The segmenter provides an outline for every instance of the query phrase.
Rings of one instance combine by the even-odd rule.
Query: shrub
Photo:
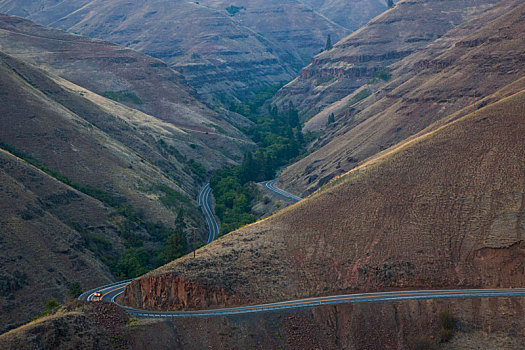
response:
[[[69,289],[68,293],[71,298],[75,299],[79,297],[82,293],[82,288],[79,282],[75,281],[69,284]]]
[[[454,331],[449,329],[442,329],[440,332],[440,336],[441,342],[447,342],[453,337],[454,333]]]
[[[453,330],[456,322],[455,318],[448,312],[444,311],[439,314],[439,317],[440,323],[443,329],[448,330]]]

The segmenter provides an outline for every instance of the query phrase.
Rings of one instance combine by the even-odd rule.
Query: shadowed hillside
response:
[[[41,311],[46,300],[53,298],[61,301],[67,298],[69,283],[78,282],[85,290],[114,279],[140,275],[166,260],[160,253],[166,240],[174,234],[172,228],[176,218],[198,227],[201,234],[205,234],[204,221],[194,199],[206,173],[205,168],[177,153],[176,142],[191,142],[190,137],[182,130],[148,115],[97,95],[72,83],[46,73],[14,57],[0,52],[0,108],[1,192],[0,243],[2,247],[0,277],[0,300],[3,331],[27,321]]]

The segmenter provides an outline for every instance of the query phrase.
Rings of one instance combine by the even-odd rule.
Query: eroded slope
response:
[[[308,66],[302,69],[297,78],[281,89],[274,99],[275,104],[286,106],[292,101],[306,120],[318,113],[325,107],[345,97],[374,78],[377,73],[386,70],[389,65],[425,47],[454,27],[471,19],[496,3],[495,0],[474,1],[470,0],[446,0],[442,1],[412,0],[399,1],[394,8],[392,8],[373,19],[365,26],[335,44],[333,49],[317,55]]]
[[[434,122],[455,113],[461,116],[494,100],[490,95],[507,85],[525,76],[525,67],[523,58],[525,43],[525,22],[523,18],[524,5],[514,1],[503,1],[482,16],[454,29],[426,48],[390,66],[392,76],[389,82],[382,81],[365,84],[359,91],[336,102],[310,120],[305,128],[315,130],[326,128],[326,133],[311,145],[314,152],[285,170],[280,177],[280,186],[288,186],[294,192],[310,193],[336,176],[344,173],[381,151],[419,132]],[[328,115],[335,114],[334,122],[326,126]],[[510,88],[505,94],[520,91]]]
[[[328,17],[315,10],[323,8],[323,4],[307,4],[299,0],[281,1],[238,1],[234,3],[216,0],[196,1],[108,1],[92,0],[58,1],[51,4],[45,1],[24,2],[15,6],[11,0],[1,0],[0,10],[32,19],[39,23],[124,45],[161,59],[182,73],[191,85],[209,101],[248,97],[256,90],[275,84],[287,82],[316,54],[324,49],[326,38],[330,34],[334,43],[355,29],[356,23],[350,30],[334,22]],[[365,22],[385,9],[386,5],[375,0],[360,1],[364,6],[350,6],[337,2],[332,2],[330,13],[337,11],[351,21]]]

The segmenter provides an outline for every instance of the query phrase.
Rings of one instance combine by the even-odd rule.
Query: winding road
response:
[[[154,311],[142,310],[119,305],[134,317],[149,318],[189,317],[206,316],[220,316],[259,312],[263,312],[287,309],[312,307],[324,305],[348,303],[368,302],[391,301],[427,299],[462,298],[495,297],[525,297],[525,288],[517,288],[515,289],[476,289],[454,290],[426,290],[383,292],[341,295],[301,299],[265,304],[218,309],[191,311]],[[115,302],[116,297],[122,293],[125,287],[130,281],[124,281],[101,287],[97,290],[102,292],[102,301]],[[84,300],[93,300],[93,294],[96,290],[94,289],[83,294],[79,299]]]
[[[191,311],[151,311],[132,308],[117,304],[131,315],[135,317],[146,318],[165,318],[176,317],[221,316],[248,313],[273,311],[287,309],[312,307],[324,305],[347,303],[391,301],[426,299],[461,298],[494,297],[525,297],[525,288],[503,289],[475,289],[453,290],[423,290],[368,293],[340,295],[301,299],[265,304],[218,309]],[[124,289],[133,279],[117,282],[87,291],[80,295],[78,299],[87,301],[102,300],[108,302],[116,303],[116,298],[123,293]],[[209,244],[218,237],[219,227],[214,217],[211,205],[211,188],[207,183],[199,195],[198,201],[206,218],[210,232],[208,240]],[[295,201],[300,201],[301,198],[275,187],[275,180],[262,183],[266,188],[282,196]],[[94,297],[95,292],[101,292],[101,297]]]
[[[281,196],[296,202],[298,202],[302,200],[302,198],[285,191],[281,189],[276,187],[275,184],[277,180],[273,180],[267,181],[262,183],[263,186],[269,190]]]
[[[198,197],[198,202],[204,214],[209,230],[209,234],[207,243],[210,243],[218,237],[219,233],[219,226],[213,214],[212,206],[211,195],[212,190],[209,183],[204,186]]]

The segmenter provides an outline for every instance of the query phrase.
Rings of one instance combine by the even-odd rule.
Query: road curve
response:
[[[476,289],[454,290],[423,290],[368,293],[341,295],[302,299],[266,304],[207,310],[191,311],[151,311],[132,308],[117,304],[134,317],[147,318],[182,317],[213,316],[221,316],[248,313],[273,311],[286,309],[311,307],[334,304],[368,302],[391,301],[426,299],[461,298],[494,297],[525,297],[525,288],[513,288],[509,289]],[[95,290],[102,291],[102,300],[115,303],[116,297],[121,294],[126,286],[131,281],[124,281],[101,287]],[[92,300],[95,289],[82,294],[79,299],[83,300]]]
[[[302,198],[285,191],[279,188],[275,187],[276,179],[268,181],[262,183],[263,186],[269,190],[281,196],[291,200],[297,202],[302,200]]]
[[[212,190],[209,183],[204,186],[204,187],[200,193],[198,198],[198,202],[204,214],[209,230],[209,234],[207,243],[210,243],[218,237],[219,233],[219,226],[213,214],[212,206],[211,195]]]
[[[207,244],[218,238],[219,233],[219,226],[213,214],[211,196],[212,190],[208,182],[202,189],[198,197],[198,202],[205,216],[209,230],[209,234]],[[94,292],[98,291],[102,291],[102,300],[112,302],[116,296],[114,292],[107,294],[106,293],[116,286],[121,287],[121,290],[134,279],[128,279],[128,280],[116,282],[90,290],[81,294],[78,298],[79,300],[94,301]]]

